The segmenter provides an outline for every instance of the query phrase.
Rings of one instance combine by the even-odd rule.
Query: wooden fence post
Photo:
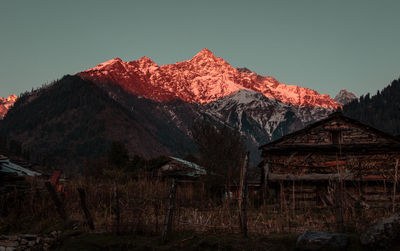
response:
[[[120,209],[119,198],[119,194],[118,187],[116,183],[114,183],[114,191],[115,205],[114,210],[115,208],[115,232],[118,234],[120,234]]]
[[[246,209],[247,201],[247,171],[249,159],[249,153],[247,153],[245,157],[243,165],[241,169],[240,181],[239,208],[239,219],[241,230],[242,233],[244,237],[247,237],[247,213]]]
[[[293,218],[294,220],[296,213],[295,215],[296,205],[296,201],[295,186],[295,181],[293,178],[292,185],[292,212]]]
[[[268,162],[264,165],[263,170],[263,177],[261,177],[262,181],[262,201],[264,206],[268,205],[267,204],[267,199],[269,194],[268,193],[268,184],[269,166],[269,162]]]
[[[337,230],[338,232],[342,232],[344,230],[343,227],[343,222],[342,203],[343,195],[342,186],[342,182],[340,181],[339,180],[336,184],[335,198],[336,210],[336,218]]]
[[[88,224],[91,230],[93,230],[95,229],[92,217],[87,207],[86,202],[86,194],[84,189],[83,188],[79,188],[77,189],[80,197],[81,202],[81,206],[86,218]]]
[[[56,207],[57,211],[62,219],[65,221],[69,220],[68,219],[67,215],[61,202],[57,195],[57,194],[53,186],[50,182],[45,182],[45,185],[50,195],[50,196],[54,203]]]
[[[162,237],[162,242],[165,243],[168,241],[168,238],[172,229],[173,216],[175,204],[176,188],[176,181],[173,177],[169,193],[169,201],[167,211],[164,222],[164,227]]]
[[[159,219],[158,221],[159,213],[159,204],[158,206],[157,202],[158,201],[154,202],[154,206],[155,220],[155,234],[158,234],[159,232]]]
[[[399,161],[400,160],[396,159],[395,172],[394,180],[393,185],[393,204],[392,211],[395,212],[396,204],[396,198],[395,200],[396,194],[396,189],[398,177],[398,167]]]

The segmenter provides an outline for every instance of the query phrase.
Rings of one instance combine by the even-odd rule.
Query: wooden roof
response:
[[[206,170],[202,167],[194,163],[175,157],[170,156],[169,159],[171,160],[161,166],[159,170],[162,174],[166,176],[177,177],[187,177],[196,178],[203,175],[206,175]]]
[[[387,139],[391,141],[390,147],[393,147],[393,145],[400,147],[400,139],[378,129],[354,119],[344,116],[340,110],[331,114],[326,118],[318,121],[307,126],[302,129],[288,134],[276,140],[269,143],[263,145],[258,148],[260,149],[269,148],[286,148],[287,146],[277,144],[282,143],[287,140],[303,134],[306,134],[313,129],[324,124],[331,122],[331,121],[339,118],[355,126],[363,129],[381,137]],[[326,146],[326,148],[331,148],[336,146]],[[298,147],[300,146],[292,145],[289,147]],[[313,146],[308,146],[311,147]],[[320,147],[322,146],[317,146]]]

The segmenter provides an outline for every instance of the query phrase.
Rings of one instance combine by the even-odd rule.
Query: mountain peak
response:
[[[343,106],[349,103],[355,99],[357,99],[357,97],[353,93],[346,90],[347,89],[343,89],[335,96],[334,100],[339,104]]]
[[[156,65],[156,63],[151,59],[145,56],[144,56],[137,60],[138,63],[142,65]]]
[[[0,119],[3,119],[6,114],[8,111],[13,105],[17,100],[19,98],[15,95],[13,94],[6,98],[0,97]]]
[[[14,103],[18,98],[16,95],[13,94],[11,95],[5,99],[6,101]]]
[[[210,58],[215,59],[216,57],[209,49],[205,48],[203,49],[194,56],[193,59],[206,58]]]
[[[104,66],[112,64],[119,62],[123,62],[123,60],[119,58],[114,58],[112,59],[100,64],[100,65],[104,65]]]
[[[123,61],[119,58],[115,58],[110,60],[109,60],[105,62],[99,64],[95,67],[88,70],[85,71],[87,71],[100,70],[106,67],[111,66],[117,63],[123,63]]]

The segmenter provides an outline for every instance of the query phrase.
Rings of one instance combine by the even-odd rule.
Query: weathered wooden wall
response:
[[[340,184],[342,190],[341,195],[344,202],[351,203],[361,202],[368,206],[388,206],[399,200],[398,186],[394,187],[398,162],[400,158],[400,143],[395,139],[367,126],[347,120],[340,115],[330,120],[312,126],[307,130],[302,130],[277,142],[263,147],[264,165],[268,167],[262,171],[268,170],[267,176],[261,181],[264,185],[264,194],[271,201],[283,204],[291,203],[298,207],[301,203],[318,206],[328,206],[334,204],[335,192]],[[333,134],[340,135],[339,143],[332,140]]]

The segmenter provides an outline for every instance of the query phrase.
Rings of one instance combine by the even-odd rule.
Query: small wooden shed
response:
[[[7,157],[3,155],[0,155],[0,174],[12,174],[20,176],[39,176],[42,174],[40,173],[32,170],[26,167],[21,166],[25,162],[19,161],[12,161]]]
[[[307,126],[303,129],[287,135],[277,140],[261,146],[263,161],[261,171],[261,182],[263,197],[268,203],[291,202],[296,206],[303,203],[318,206],[330,206],[339,188],[341,191],[340,200],[350,203],[361,202],[369,206],[384,207],[392,205],[398,201],[397,180],[400,155],[400,141],[395,137],[365,124],[345,116],[340,112],[335,112],[328,117]]]
[[[159,168],[158,172],[158,176],[161,177],[172,177],[185,180],[186,179],[196,179],[201,176],[206,175],[206,170],[202,167],[192,162],[187,161],[176,157],[169,157],[169,161],[164,164]]]

